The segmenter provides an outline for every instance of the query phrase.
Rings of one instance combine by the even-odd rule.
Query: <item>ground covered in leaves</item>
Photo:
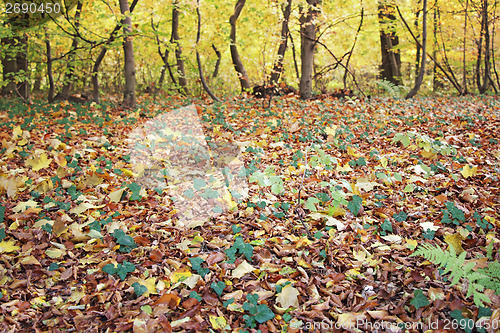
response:
[[[182,332],[300,332],[324,331],[339,332],[422,332],[432,328],[436,332],[494,332],[500,325],[500,271],[494,271],[499,258],[500,196],[500,103],[498,98],[425,98],[408,101],[388,99],[352,100],[321,99],[305,102],[289,96],[273,101],[269,110],[252,98],[240,97],[220,104],[172,98],[158,103],[144,102],[138,110],[128,111],[113,106],[58,104],[25,106],[6,101],[0,102],[0,308],[0,330],[4,332]],[[127,136],[139,125],[179,107],[195,103],[206,135],[238,146],[248,182],[248,195],[241,201],[224,195],[229,209],[190,229],[176,224],[179,217],[167,188],[146,188],[137,181],[130,158]],[[424,244],[435,245],[434,257],[410,256]],[[207,184],[197,181],[194,188],[201,189]]]

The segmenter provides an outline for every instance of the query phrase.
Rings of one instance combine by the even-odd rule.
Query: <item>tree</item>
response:
[[[478,52],[476,66],[476,81],[479,93],[483,94],[487,91],[490,78],[490,39],[488,17],[488,0],[481,0],[481,27],[479,40],[477,44],[478,48]],[[481,67],[483,44],[483,37],[484,39],[484,65],[482,83],[481,80]]]
[[[249,90],[250,88],[250,84],[248,75],[242,62],[237,48],[236,41],[236,23],[239,16],[245,4],[245,0],[238,0],[235,6],[233,15],[231,16],[229,21],[231,26],[230,39],[230,50],[233,64],[236,71],[238,75],[242,91]]]
[[[401,72],[401,60],[400,53],[398,49],[399,42],[399,38],[396,31],[396,27],[395,6],[392,0],[379,0],[378,7],[378,14],[380,29],[380,39],[382,60],[380,73],[382,78],[395,84],[396,85],[402,85]]]
[[[178,31],[179,25],[179,14],[178,5],[177,1],[174,1],[172,11],[172,26],[171,39],[171,43],[175,45],[175,54],[177,62],[177,66],[179,75],[179,84],[181,88],[181,92],[184,94],[188,93],[186,76],[185,69],[184,61],[182,55],[182,50],[179,41],[180,39]]]
[[[270,84],[275,85],[278,81],[283,71],[283,61],[287,47],[288,36],[289,34],[289,29],[288,25],[291,12],[292,0],[287,0],[286,7],[282,6],[283,15],[283,19],[281,31],[281,37],[280,44],[278,50],[277,57],[270,79]]]
[[[303,99],[308,99],[312,97],[312,78],[314,59],[314,55],[316,40],[316,25],[314,20],[319,13],[318,7],[322,0],[307,0],[308,7],[307,14],[303,12],[300,19],[301,27],[301,75],[299,87],[300,91],[300,97]]]
[[[132,31],[132,23],[130,15],[130,10],[128,0],[119,0],[120,10],[123,15],[126,15],[124,19],[123,30],[125,35],[124,40],[123,46],[124,52],[124,64],[125,78],[124,97],[123,102],[125,106],[131,108],[135,107],[136,102],[135,99],[136,79],[135,74],[135,65],[133,45],[132,37],[130,35]]]
[[[423,0],[423,7],[422,12],[423,10],[422,37],[422,52],[419,71],[418,75],[416,79],[415,84],[411,91],[407,94],[405,98],[408,99],[414,97],[418,91],[422,83],[425,72],[426,62],[426,55],[427,33],[427,0]]]

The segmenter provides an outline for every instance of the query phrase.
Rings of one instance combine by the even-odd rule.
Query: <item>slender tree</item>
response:
[[[483,94],[487,91],[489,83],[490,71],[490,39],[488,17],[488,0],[481,0],[481,28],[480,35],[478,43],[478,53],[476,65],[476,81],[479,93]],[[481,81],[481,67],[483,44],[483,37],[484,39],[484,62],[483,77]]]
[[[421,57],[419,72],[415,82],[414,86],[406,96],[405,98],[408,99],[414,97],[417,93],[423,81],[424,76],[425,72],[426,62],[426,56],[427,34],[427,0],[423,0],[423,14],[422,21],[423,19],[422,26],[422,45],[421,43],[422,51],[422,59]]]
[[[319,13],[319,5],[321,4],[321,0],[307,0],[308,7],[307,12],[302,12],[300,20],[301,26],[301,75],[299,87],[300,89],[300,97],[303,99],[310,99],[312,96],[312,79],[314,60],[314,54],[316,42],[316,25],[314,20]]]
[[[382,60],[381,67],[381,77],[385,80],[389,81],[397,85],[402,85],[401,72],[400,73],[401,63],[400,53],[398,49],[399,42],[399,38],[396,32],[396,28],[395,5],[393,0],[379,0],[378,7],[378,15],[380,27],[380,36]]]
[[[229,21],[231,26],[230,39],[230,50],[233,64],[236,71],[238,75],[242,91],[249,90],[250,88],[250,84],[248,75],[242,62],[239,54],[236,42],[236,23],[239,16],[245,4],[246,0],[238,0],[235,6],[234,12]]]
[[[124,34],[125,34],[123,46],[124,52],[124,60],[125,82],[123,104],[127,107],[132,108],[136,106],[135,96],[136,88],[135,65],[133,45],[132,37],[130,35],[132,31],[132,23],[130,15],[130,10],[128,0],[119,0],[121,14],[125,15],[123,27]]]
[[[287,47],[287,44],[289,32],[289,20],[291,12],[292,0],[287,0],[286,5],[282,7],[283,15],[283,19],[282,23],[280,44],[278,49],[277,58],[276,62],[275,62],[273,70],[270,77],[270,84],[275,85],[278,81],[283,71],[283,61]]]
[[[172,22],[171,43],[175,45],[175,55],[177,63],[177,67],[179,76],[178,79],[181,90],[183,94],[188,94],[187,82],[186,77],[184,60],[182,54],[182,49],[179,42],[180,38],[178,30],[179,28],[179,15],[180,13],[178,9],[178,2],[174,0],[172,11]]]

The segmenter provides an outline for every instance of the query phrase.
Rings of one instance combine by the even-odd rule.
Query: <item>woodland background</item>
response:
[[[497,1],[382,1],[236,1],[139,1],[130,2],[69,1],[61,6],[63,15],[54,20],[42,12],[8,15],[4,9],[0,14],[1,26],[2,90],[4,94],[15,91],[15,84],[20,95],[27,99],[30,91],[48,93],[48,99],[68,99],[70,95],[83,95],[84,99],[98,101],[101,94],[122,93],[133,101],[135,92],[160,92],[200,95],[204,93],[201,76],[216,96],[230,96],[257,85],[275,85],[279,80],[301,90],[302,98],[310,98],[313,90],[317,93],[349,88],[358,95],[371,95],[389,92],[393,95],[406,94],[420,80],[423,93],[448,94],[487,93],[498,92],[500,79],[497,68],[498,20]],[[417,79],[423,60],[422,45],[426,46],[423,80]]]

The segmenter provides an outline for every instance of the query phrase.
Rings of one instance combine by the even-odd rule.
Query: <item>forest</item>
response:
[[[2,332],[442,332],[500,332],[500,136],[499,15],[496,0],[265,0],[115,0],[3,0],[0,4],[0,326]]]

